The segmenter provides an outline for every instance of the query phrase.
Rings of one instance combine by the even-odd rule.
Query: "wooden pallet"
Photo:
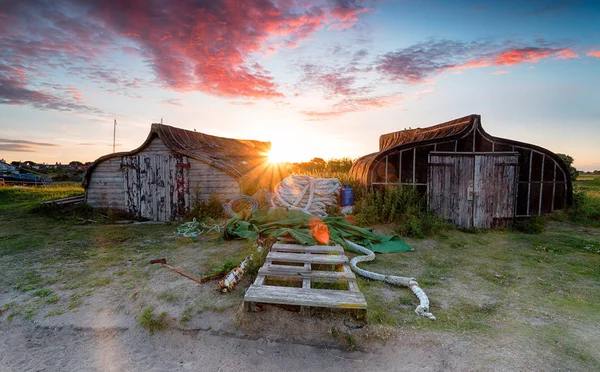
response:
[[[355,275],[350,269],[347,258],[341,246],[308,246],[278,243],[273,245],[267,256],[265,264],[261,268],[255,281],[248,289],[244,298],[244,305],[247,311],[253,310],[256,303],[295,305],[303,307],[323,307],[356,310],[358,317],[365,317],[367,304],[357,285]],[[313,288],[326,286],[335,287],[329,289]]]

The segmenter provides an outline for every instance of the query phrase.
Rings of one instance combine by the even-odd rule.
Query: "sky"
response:
[[[114,122],[116,118],[116,151],[129,151],[142,145],[153,123],[163,122],[168,125],[224,137],[271,141],[274,160],[305,161],[314,158],[358,157],[377,151],[379,135],[409,128],[426,127],[471,114],[481,114],[483,127],[490,135],[531,143],[574,157],[577,169],[588,170],[600,169],[600,1],[524,0],[485,1],[267,0],[0,0],[0,159],[51,163],[93,160],[112,151]]]

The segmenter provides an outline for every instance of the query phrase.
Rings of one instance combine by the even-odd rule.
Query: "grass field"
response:
[[[542,358],[550,370],[598,370],[600,363],[600,261],[600,229],[587,223],[573,224],[566,218],[550,218],[546,230],[537,236],[506,230],[471,233],[449,230],[428,239],[404,239],[416,249],[412,252],[381,255],[373,262],[361,264],[363,268],[381,273],[416,277],[430,298],[432,311],[439,319],[435,322],[414,315],[417,299],[407,288],[397,288],[360,278],[359,285],[369,304],[368,320],[375,327],[392,331],[406,329],[428,332],[440,332],[441,337],[475,337],[488,340],[499,348],[518,348],[534,358]],[[0,318],[8,322],[50,319],[95,309],[138,319],[141,325],[153,320],[150,308],[172,327],[192,323],[201,313],[237,311],[251,278],[246,278],[232,294],[222,295],[215,290],[214,282],[199,286],[163,268],[148,264],[149,259],[165,257],[169,263],[199,277],[241,260],[250,248],[246,241],[224,242],[219,235],[185,238],[173,234],[178,224],[150,225],[91,223],[73,216],[59,219],[30,212],[40,201],[79,194],[83,191],[75,185],[36,189],[0,188]],[[586,203],[600,203],[600,187],[595,180],[576,183],[584,190]],[[392,227],[384,225],[374,227],[379,233],[390,233]],[[346,335],[349,344],[361,341]]]

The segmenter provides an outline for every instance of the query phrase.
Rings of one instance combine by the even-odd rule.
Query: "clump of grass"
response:
[[[89,283],[89,286],[92,287],[104,286],[108,285],[111,281],[111,278],[109,277],[93,277]]]
[[[180,297],[178,294],[169,292],[162,292],[157,295],[157,298],[168,303],[174,303],[178,301],[179,301]]]
[[[55,310],[50,310],[45,316],[45,317],[56,316],[64,314],[66,311],[67,310],[63,310],[53,309]]]
[[[361,199],[357,204],[356,209],[356,215],[358,224],[364,226],[380,223],[395,223],[395,232],[400,235],[418,238],[422,238],[452,227],[447,222],[427,210],[425,197],[418,192],[415,188],[408,186],[396,186],[379,190],[365,191]]]
[[[54,293],[52,290],[46,289],[42,289],[37,291],[33,294],[37,297],[46,297],[50,296]]]
[[[526,219],[518,220],[514,225],[514,229],[521,232],[528,234],[538,234],[542,233],[545,229],[547,222],[543,217],[539,216],[532,216]]]
[[[45,299],[45,303],[50,304],[56,304],[60,300],[60,296],[59,296],[55,294]]]
[[[268,249],[263,249],[259,253],[259,247],[257,243],[249,239],[248,244],[247,254],[251,256],[252,258],[246,270],[246,274],[253,280],[257,277],[258,271],[264,264],[266,260],[266,257],[268,253]]]
[[[186,307],[182,313],[180,319],[180,323],[184,324],[192,320],[192,315],[193,307],[189,306],[191,307]]]
[[[224,211],[221,202],[216,194],[211,194],[208,200],[206,201],[200,198],[200,193],[198,188],[196,192],[191,210],[187,215],[188,218],[197,218],[197,220],[202,221],[209,219],[213,219],[217,220],[222,218],[224,215]]]
[[[600,226],[600,186],[595,183],[600,184],[600,176],[591,181],[587,181],[585,184],[581,183],[573,188],[573,203],[568,212],[569,218],[572,222],[583,225]]]
[[[145,308],[142,313],[138,321],[141,326],[146,329],[152,334],[157,330],[166,329],[168,325],[166,319],[167,313],[163,312],[156,316],[153,314],[154,310],[152,306],[148,306],[150,307]]]

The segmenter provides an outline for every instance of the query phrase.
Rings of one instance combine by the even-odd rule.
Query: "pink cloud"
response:
[[[255,53],[273,53],[283,48],[294,48],[319,30],[331,25],[341,28],[349,27],[358,21],[358,16],[370,10],[361,4],[369,0],[319,0],[315,2],[300,0],[216,0],[206,1],[180,0],[167,3],[159,1],[80,0],[66,0],[58,2],[30,2],[0,3],[0,49],[8,52],[3,61],[26,72],[20,77],[24,81],[28,74],[24,67],[31,66],[34,74],[43,74],[52,69],[68,70],[114,85],[105,87],[106,91],[138,88],[149,83],[135,80],[130,74],[121,75],[113,72],[112,66],[98,66],[97,62],[113,51],[144,58],[155,73],[158,82],[168,88],[178,91],[202,91],[209,94],[233,98],[279,98],[283,96],[269,71],[255,61]]]
[[[166,8],[160,8],[153,3],[137,2],[125,4],[119,0],[99,1],[90,11],[112,29],[131,39],[139,45],[149,59],[161,82],[167,87],[180,91],[200,90],[210,94],[227,97],[266,98],[282,97],[282,93],[268,71],[254,61],[253,52],[273,53],[272,45],[292,48],[326,25],[341,22],[356,22],[358,14],[367,11],[358,1],[336,1],[334,6],[328,6],[327,2],[303,8],[299,3],[282,0],[245,1],[227,0],[205,2],[179,1]]]
[[[332,106],[330,110],[309,110],[301,112],[310,119],[308,120],[325,120],[329,118],[341,116],[348,113],[371,110],[374,109],[394,106],[398,104],[403,100],[403,96],[400,94],[389,94],[391,95],[386,95],[370,97],[347,98]]]
[[[429,40],[406,48],[384,54],[378,58],[377,70],[387,76],[393,81],[397,80],[410,84],[421,84],[432,76],[450,70],[458,72],[469,69],[496,66],[513,66],[528,63],[536,63],[547,58],[562,59],[578,58],[577,53],[570,49],[556,47],[552,44],[542,40],[536,41],[537,45],[521,47],[506,47],[506,44],[501,45],[484,42],[466,42],[447,40]]]
[[[564,49],[561,51],[559,51],[555,58],[556,59],[568,59],[579,58],[579,55],[573,51],[568,49]]]
[[[596,58],[600,58],[600,50],[596,51],[591,51],[587,53],[587,56],[596,57]]]
[[[510,74],[510,72],[506,70],[501,70],[497,71],[491,73],[495,75]]]
[[[497,55],[493,58],[493,63],[496,65],[506,65],[510,66],[527,62],[537,62],[541,60],[557,53],[557,50],[548,48],[527,47],[529,48],[523,48],[510,50],[502,52]]]

